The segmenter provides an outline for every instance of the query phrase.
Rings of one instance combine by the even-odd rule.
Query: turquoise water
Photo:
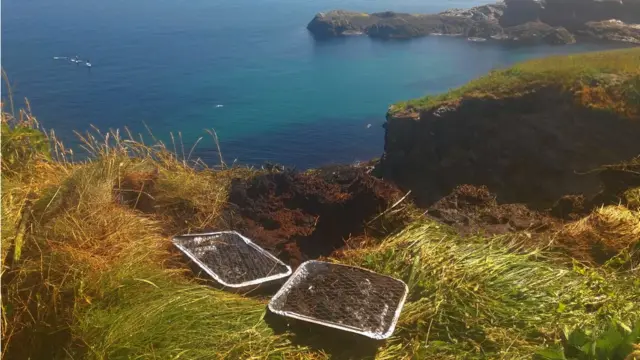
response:
[[[472,1],[268,0],[192,0],[188,1],[168,0],[105,1],[79,0],[8,0],[2,2],[2,66],[9,76],[16,99],[29,98],[34,112],[46,128],[53,128],[70,144],[76,143],[71,130],[86,131],[91,123],[102,129],[129,127],[133,132],[144,132],[145,122],[159,138],[169,139],[168,134],[180,132],[187,147],[205,133],[204,128],[215,128],[221,140],[224,157],[244,163],[260,163],[267,160],[304,168],[335,162],[351,162],[379,156],[383,149],[383,122],[387,106],[399,100],[445,91],[495,68],[533,57],[607,48],[596,44],[564,46],[509,47],[446,37],[430,37],[406,41],[382,41],[361,37],[316,41],[307,33],[306,25],[316,12],[337,8],[371,11],[435,12],[454,7],[470,7],[480,3]],[[207,136],[199,145],[195,154],[212,164],[219,158]],[[92,70],[53,57],[75,55],[91,60]]]

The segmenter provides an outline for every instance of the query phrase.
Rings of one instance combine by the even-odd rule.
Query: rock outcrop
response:
[[[640,74],[636,65],[640,63],[640,51],[634,50],[542,60],[499,71],[451,93],[392,106],[387,117],[384,154],[379,169],[384,177],[394,181],[406,191],[410,189],[422,205],[428,206],[462,184],[486,185],[490,191],[497,194],[499,203],[524,203],[538,209],[550,208],[563,196],[569,194],[582,195],[591,200],[602,190],[602,180],[593,170],[640,155],[640,105],[637,90]],[[594,68],[605,66],[621,71],[587,78],[575,71],[576,64],[586,69],[593,64]]]
[[[553,26],[561,26],[565,27],[571,31],[578,29],[588,22],[615,19],[631,24],[640,23],[640,0],[541,0],[543,8],[540,13],[540,21],[547,23]],[[512,2],[526,2],[535,0],[509,0]]]
[[[397,13],[391,11],[371,14],[338,10],[317,14],[307,27],[314,36],[321,38],[350,35],[366,35],[376,38],[408,38],[432,35],[441,35],[462,36],[474,39],[490,39],[503,41],[538,42],[553,44],[569,44],[575,42],[574,34],[601,40],[636,42],[640,43],[639,27],[640,19],[640,0],[506,0],[505,2],[465,9],[452,9],[436,14],[419,14]]]
[[[324,37],[358,34],[366,34],[372,37],[385,38],[406,38],[422,36],[431,34],[444,35],[487,36],[498,35],[502,33],[502,29],[498,23],[498,16],[503,12],[503,6],[485,6],[468,10],[460,11],[451,10],[443,13],[430,15],[387,12],[369,14],[343,11],[331,11],[327,13],[320,13],[309,23],[308,28],[315,36]]]
[[[546,43],[555,45],[570,44],[576,42],[575,38],[569,31],[562,27],[553,27],[547,24],[539,22],[528,22],[523,24],[510,27],[504,29],[504,33],[501,39],[515,41],[525,43]]]
[[[590,22],[586,23],[582,29],[578,30],[578,34],[584,35],[601,40],[616,41],[640,44],[640,24],[627,24],[619,20],[606,20],[608,21]]]
[[[500,24],[505,27],[514,26],[530,22],[539,22],[543,11],[545,7],[544,1],[538,0],[505,0],[505,11],[503,15],[500,19]]]

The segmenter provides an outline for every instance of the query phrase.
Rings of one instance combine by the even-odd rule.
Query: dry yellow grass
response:
[[[626,191],[623,195],[627,204],[627,208],[628,207],[632,209],[640,210],[640,187],[638,188],[633,188]]]
[[[573,223],[566,225],[558,234],[560,246],[569,248],[572,253],[582,253],[586,259],[592,258],[595,263],[603,263],[607,259],[625,251],[636,252],[640,249],[636,249],[640,244],[640,211],[632,210],[624,206],[619,205],[615,206],[606,206],[598,208],[586,217]]]
[[[565,226],[563,233],[570,236],[596,239],[604,242],[611,241],[618,243],[631,244],[636,241],[640,241],[640,212],[629,209],[623,206],[605,206],[597,209],[590,215],[576,222]]]
[[[214,226],[226,199],[230,176],[243,176],[243,171],[203,169],[197,172],[188,159],[179,158],[160,143],[148,147],[130,137],[122,139],[117,132],[105,134],[97,132],[83,136],[90,160],[71,162],[73,153],[56,140],[54,134],[44,135],[39,129],[37,120],[25,110],[17,118],[3,111],[2,183],[2,279],[3,283],[2,314],[3,358],[9,354],[15,358],[47,356],[56,357],[63,356],[59,352],[72,348],[70,328],[78,310],[102,299],[128,277],[134,277],[134,269],[149,268],[160,274],[166,270],[160,265],[173,258],[168,249],[168,236],[176,232]],[[123,189],[123,180],[150,167],[159,174],[152,182],[152,189]],[[146,214],[136,208],[137,203],[123,204],[122,190],[134,190],[134,198],[149,190],[153,192],[153,206]]]

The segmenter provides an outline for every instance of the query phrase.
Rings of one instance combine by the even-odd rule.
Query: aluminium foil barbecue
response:
[[[301,265],[276,294],[268,305],[270,311],[282,316],[318,324],[363,335],[370,338],[380,340],[390,337],[394,330],[408,293],[408,286],[400,280],[361,268],[318,261],[307,261]]]
[[[172,241],[176,247],[202,270],[222,286],[234,289],[242,289],[278,280],[290,276],[292,269],[274,256],[254,243],[249,239],[235,231],[221,231],[201,234],[191,234],[176,236]]]

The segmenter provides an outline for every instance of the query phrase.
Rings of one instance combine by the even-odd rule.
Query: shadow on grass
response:
[[[292,342],[297,345],[306,346],[330,355],[332,359],[374,359],[379,347],[384,344],[384,341],[375,340],[356,334],[311,323],[290,319],[274,314],[267,310],[264,321],[273,329],[276,334],[283,334],[288,333]]]

